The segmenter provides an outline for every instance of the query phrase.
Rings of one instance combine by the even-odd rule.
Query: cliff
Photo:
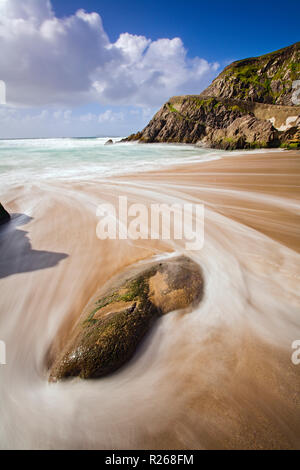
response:
[[[223,98],[231,98],[262,103],[282,105],[293,105],[292,99],[292,95],[294,91],[292,85],[294,81],[300,78],[300,41],[298,43],[280,50],[255,58],[250,58],[235,62],[228,66],[224,70],[203,93],[203,95],[212,96]]]
[[[286,48],[260,57],[247,59],[232,63],[218,76],[206,90],[199,95],[192,95],[173,97],[160,109],[143,131],[139,132],[128,137],[126,141],[191,143],[216,148],[233,149],[269,147],[276,147],[280,146],[292,148],[300,147],[300,106],[295,103],[295,81],[300,79],[300,42]]]

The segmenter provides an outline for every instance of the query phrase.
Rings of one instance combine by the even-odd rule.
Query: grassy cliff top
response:
[[[300,51],[300,42],[297,43],[275,51],[256,57],[252,57],[236,61],[229,65],[224,69],[222,73],[226,73],[228,71],[233,68],[238,68],[242,67],[246,65],[255,64],[260,64],[270,60],[273,61],[278,58],[281,58],[285,60],[289,60],[293,54]]]
[[[213,96],[221,98],[233,98],[248,101],[253,101],[270,104],[289,105],[296,104],[292,102],[293,88],[293,81],[300,79],[300,41],[290,46],[258,57],[253,57],[237,61],[227,66],[206,90],[202,94],[205,96]]]

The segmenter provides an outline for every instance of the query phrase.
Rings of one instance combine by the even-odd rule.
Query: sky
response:
[[[6,104],[0,104],[0,138],[87,136],[124,136],[142,129],[153,115],[168,98],[174,95],[200,92],[232,61],[262,54],[287,46],[299,40],[299,24],[300,2],[291,0],[281,1],[241,1],[151,0],[18,0],[0,0],[0,79],[6,84]]]

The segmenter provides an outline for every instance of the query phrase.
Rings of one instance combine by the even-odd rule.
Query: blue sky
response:
[[[5,80],[7,91],[7,106],[0,105],[0,138],[111,135],[126,135],[142,128],[161,104],[174,94],[200,93],[227,64],[238,59],[263,54],[286,46],[298,41],[300,3],[292,0],[281,2],[276,1],[226,2],[222,1],[204,2],[193,0],[180,1],[108,0],[0,0],[0,80]]]
[[[70,15],[75,9],[84,8],[88,11],[96,11],[102,16],[105,28],[112,41],[117,39],[120,33],[127,32],[156,39],[163,37],[180,37],[191,56],[197,55],[211,61],[231,61],[241,58],[263,54],[286,46],[299,41],[300,2],[296,0],[281,1],[275,0],[226,1],[215,0],[211,1],[191,0],[74,0],[53,0],[52,3],[58,16]]]

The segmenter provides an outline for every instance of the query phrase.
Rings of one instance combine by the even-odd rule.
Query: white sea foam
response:
[[[42,180],[56,179],[65,180],[79,180],[120,174],[155,169],[173,164],[180,164],[192,161],[204,161],[210,159],[219,158],[222,152],[202,150],[190,145],[166,145],[162,144],[148,145],[141,145],[134,143],[118,143],[121,138],[113,138],[115,145],[105,146],[108,138],[100,138],[80,139],[76,138],[54,139],[36,139],[0,140],[0,191],[11,186],[12,184],[37,183]]]

